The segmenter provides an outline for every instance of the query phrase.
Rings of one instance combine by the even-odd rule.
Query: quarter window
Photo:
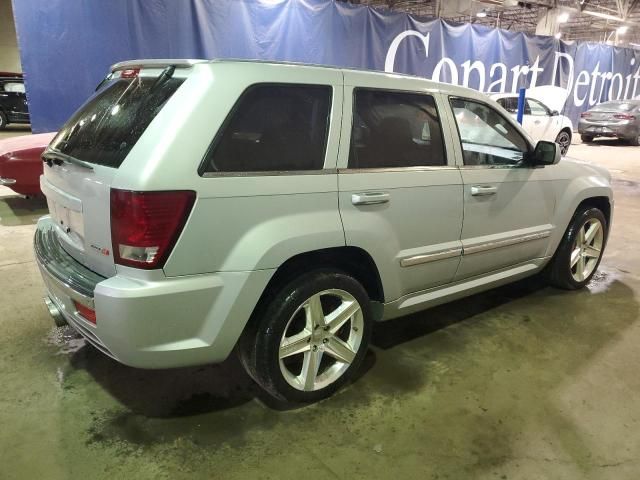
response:
[[[216,139],[205,160],[205,172],[240,172],[318,170],[323,168],[328,129],[332,89],[328,86],[298,85],[265,85],[253,86],[243,94],[223,126],[221,135]]]
[[[481,103],[466,99],[452,98],[451,103],[456,121],[462,147],[465,165],[517,165],[521,163],[529,147],[526,141],[513,125],[493,109]]]
[[[439,118],[434,99],[431,95],[373,90],[356,89],[354,99],[354,110],[348,168],[383,168],[445,165],[446,161]]]

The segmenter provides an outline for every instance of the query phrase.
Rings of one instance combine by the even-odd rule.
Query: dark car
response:
[[[578,128],[582,141],[586,143],[593,141],[595,137],[616,137],[626,141],[636,146],[640,145],[640,100],[624,100],[620,101],[613,101],[602,103],[581,114]]]
[[[13,123],[20,124],[28,124],[30,121],[25,91],[24,80],[20,77],[0,77],[0,130],[3,130],[7,124]]]

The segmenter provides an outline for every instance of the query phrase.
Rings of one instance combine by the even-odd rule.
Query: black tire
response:
[[[7,118],[4,112],[0,111],[0,130],[4,130],[6,128],[7,124]]]
[[[630,145],[635,146],[640,146],[640,131],[636,136],[632,137],[627,140]]]
[[[588,206],[584,206],[577,210],[572,219],[552,259],[546,269],[547,277],[549,283],[556,287],[567,290],[574,290],[582,288],[587,285],[598,268],[605,248],[608,235],[608,226],[604,214],[597,208]],[[600,221],[603,231],[602,243],[600,249],[600,254],[593,269],[587,277],[580,281],[576,280],[572,272],[571,261],[571,255],[576,245],[576,241],[581,229],[592,219],[596,219]]]
[[[558,134],[554,142],[560,146],[561,150],[561,156],[565,156],[567,153],[571,144],[572,136],[570,132],[566,130],[561,130]]]
[[[267,295],[266,301],[260,304],[240,340],[238,351],[240,359],[248,374],[269,394],[277,399],[292,403],[303,403],[314,402],[330,396],[352,378],[357,373],[367,352],[372,330],[372,314],[369,297],[360,283],[352,277],[342,272],[323,270],[317,270],[301,276],[286,284],[273,295]],[[282,338],[291,319],[296,319],[294,315],[305,315],[299,310],[306,301],[318,293],[336,289],[349,293],[361,307],[360,328],[354,328],[355,316],[344,324],[348,336],[361,329],[359,346],[352,362],[339,364],[345,366],[344,372],[333,382],[316,390],[306,391],[296,388],[289,383],[281,369],[279,353]],[[336,362],[319,341],[323,353],[318,353],[327,363]],[[296,354],[288,358],[302,362],[308,353]],[[316,379],[330,369],[321,363]],[[332,309],[325,300],[323,306],[325,316]],[[318,333],[323,334],[324,329],[319,329]],[[311,343],[309,348],[317,342]]]
[[[581,134],[581,141],[584,143],[589,143],[593,142],[594,138],[593,136]]]

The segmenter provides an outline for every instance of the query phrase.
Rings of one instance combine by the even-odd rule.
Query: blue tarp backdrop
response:
[[[114,62],[136,58],[247,58],[291,61],[401,72],[468,86],[487,92],[514,92],[519,88],[552,85],[565,89],[566,103],[561,108],[575,123],[580,113],[591,105],[610,98],[629,98],[640,95],[640,51],[590,43],[561,42],[551,37],[533,36],[467,24],[453,25],[436,19],[418,19],[407,14],[384,12],[365,7],[325,0],[93,0],[14,0],[13,5],[34,132],[55,131],[90,94]]]

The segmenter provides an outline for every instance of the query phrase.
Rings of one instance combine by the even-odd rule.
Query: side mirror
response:
[[[560,114],[560,112],[556,110],[552,110],[550,115],[553,116],[559,116]]]
[[[539,141],[536,146],[534,151],[529,155],[530,163],[536,166],[544,166],[557,164],[561,158],[560,146],[554,142],[546,141]]]

